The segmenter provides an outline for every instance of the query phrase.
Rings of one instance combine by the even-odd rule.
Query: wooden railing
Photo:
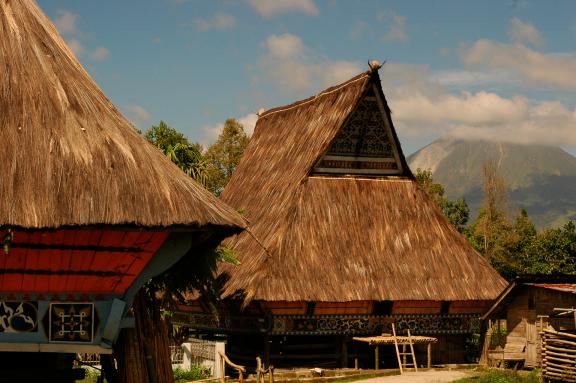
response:
[[[268,383],[273,383],[274,381],[273,375],[274,369],[273,365],[269,365],[268,368],[264,368],[264,366],[259,356],[256,359],[257,363],[256,374],[256,383],[266,383],[265,375],[268,374]]]
[[[221,383],[225,383],[225,365],[227,364],[238,372],[239,376],[239,383],[243,383],[244,379],[243,375],[246,371],[246,368],[244,366],[238,365],[232,362],[223,352],[219,351],[219,355],[221,356],[222,370]]]
[[[256,359],[257,366],[256,367],[256,383],[274,383],[274,379],[273,375],[274,371],[274,367],[270,365],[268,368],[265,368],[259,356]],[[239,376],[238,383],[244,383],[244,375],[246,372],[246,367],[234,363],[227,357],[225,353],[218,351],[221,358],[222,367],[222,371],[221,382],[224,383],[226,378],[225,373],[225,366],[227,365],[236,370]],[[266,382],[266,376],[268,373],[268,378]]]

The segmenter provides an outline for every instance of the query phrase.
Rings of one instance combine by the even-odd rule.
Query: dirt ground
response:
[[[386,376],[357,381],[354,383],[442,383],[451,382],[469,376],[469,375],[462,371],[444,371],[428,370],[430,371],[414,372],[407,372],[402,375]]]

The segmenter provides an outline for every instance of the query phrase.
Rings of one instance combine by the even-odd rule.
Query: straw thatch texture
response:
[[[259,118],[253,137],[235,173],[221,198],[230,205],[243,210],[251,223],[251,232],[243,233],[227,242],[236,251],[242,264],[238,267],[223,266],[222,271],[231,276],[224,295],[243,290],[247,300],[254,299],[272,301],[433,300],[461,300],[494,299],[507,284],[451,225],[433,202],[418,185],[409,171],[401,177],[384,177],[374,178],[314,176],[309,171],[327,149],[331,141],[364,92],[375,82],[380,90],[380,81],[376,73],[367,72],[314,98],[280,109],[269,111]],[[394,133],[395,144],[400,148],[397,138]],[[386,107],[387,116],[391,125],[390,114]]]
[[[0,183],[0,224],[28,228],[47,228],[82,225],[131,225],[157,227],[179,225],[192,226],[215,225],[230,231],[244,226],[244,221],[234,210],[217,200],[167,159],[159,150],[145,141],[111,103],[79,63],[49,20],[32,0],[0,0],[0,131],[2,135],[0,146],[0,159],[2,179]]]

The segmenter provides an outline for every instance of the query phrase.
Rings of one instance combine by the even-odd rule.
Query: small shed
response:
[[[549,325],[560,331],[573,330],[575,325],[573,317],[553,315],[556,308],[571,308],[576,307],[576,275],[563,275],[547,276],[533,275],[518,278],[509,284],[493,305],[482,318],[489,322],[485,343],[483,359],[488,363],[500,363],[505,361],[523,363],[525,367],[533,368],[541,366],[541,331]]]

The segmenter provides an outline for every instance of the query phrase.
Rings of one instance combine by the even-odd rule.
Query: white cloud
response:
[[[262,44],[263,51],[258,60],[258,74],[252,78],[255,83],[264,81],[273,85],[280,91],[286,94],[304,97],[319,87],[325,87],[346,80],[362,71],[362,65],[356,62],[343,60],[332,60],[323,56],[306,46],[299,37],[291,34],[270,35]]]
[[[88,36],[80,30],[77,26],[78,15],[68,10],[58,10],[54,23],[60,34],[66,37],[66,41],[69,47],[78,58],[86,52],[83,41]],[[99,47],[89,54],[94,61],[101,61],[110,57],[110,53],[108,49],[104,47]]]
[[[207,125],[202,127],[203,136],[200,144],[205,148],[206,148],[216,141],[218,137],[222,131],[224,124],[222,123],[211,125]]]
[[[509,99],[504,98],[494,93],[487,92],[469,93],[464,92],[459,94],[443,94],[433,98],[420,94],[396,100],[393,104],[396,117],[406,122],[431,123],[459,123],[475,125],[484,125],[519,122],[524,118],[529,108],[527,99],[520,97]]]
[[[59,32],[64,35],[67,34],[74,35],[78,33],[77,26],[76,28],[77,15],[72,12],[65,10],[59,10],[55,19],[54,23]]]
[[[238,119],[239,123],[243,125],[244,129],[244,130],[248,135],[252,135],[258,118],[257,114],[253,113],[252,113]]]
[[[437,82],[441,85],[450,86],[469,86],[495,83],[500,84],[508,82],[512,82],[506,72],[499,72],[495,71],[489,72],[462,70],[442,70],[431,73],[430,79]]]
[[[305,49],[303,41],[297,36],[286,33],[281,35],[275,35],[269,36],[263,44],[264,46],[272,57],[280,59],[288,59],[300,56],[304,53]]]
[[[513,42],[524,43],[533,44],[531,45],[540,46],[544,44],[544,40],[539,31],[530,23],[525,23],[515,17],[510,20],[509,33],[508,31],[510,37]]]
[[[137,127],[141,129],[147,128],[153,117],[151,113],[143,107],[134,103],[133,105],[127,105],[124,107],[122,109],[128,119]]]
[[[77,57],[81,56],[84,52],[85,50],[83,44],[76,38],[72,38],[68,40],[67,39],[67,44],[72,51]]]
[[[485,40],[479,40],[470,47],[464,47],[461,51],[461,59],[465,65],[493,70],[507,71],[511,76],[526,83],[560,89],[576,89],[576,56],[572,54],[562,54],[540,53],[520,44],[507,44]]]
[[[219,124],[207,125],[202,127],[203,137],[200,143],[205,149],[216,141],[224,128],[224,123],[217,123]],[[251,136],[258,118],[256,114],[252,113],[245,116],[241,117],[236,120],[243,125],[245,133]]]
[[[309,15],[318,15],[320,11],[313,0],[247,0],[250,5],[257,13],[266,18],[270,18],[282,13],[295,12],[303,13]]]
[[[451,93],[441,85],[434,81],[435,74],[423,66],[395,64],[385,64],[382,71],[384,89],[393,114],[394,122],[402,136],[414,138],[438,135],[449,135],[459,137],[506,141],[520,143],[535,143],[555,145],[576,145],[576,135],[574,131],[576,124],[576,112],[559,101],[550,101],[532,102],[523,96],[504,97],[492,92],[461,93]]]
[[[391,17],[392,23],[388,31],[382,38],[382,41],[387,42],[404,42],[408,40],[406,29],[406,17],[399,15],[394,12],[391,12]],[[383,16],[378,16],[381,20]]]
[[[101,47],[98,48],[92,52],[91,56],[94,60],[98,61],[102,61],[108,59],[110,56],[110,52],[107,48]]]
[[[205,19],[198,18],[193,21],[198,31],[222,30],[231,29],[236,26],[236,19],[231,15],[220,13],[216,13],[211,18]]]

